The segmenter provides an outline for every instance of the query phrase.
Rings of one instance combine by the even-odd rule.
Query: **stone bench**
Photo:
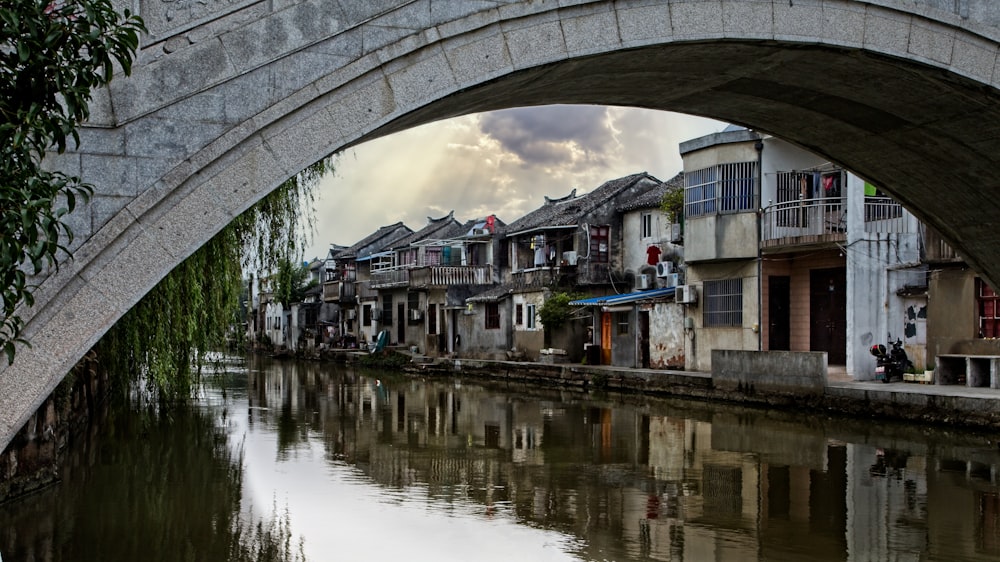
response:
[[[935,384],[945,385],[960,384],[970,387],[1000,388],[1000,355],[943,354],[936,356]]]

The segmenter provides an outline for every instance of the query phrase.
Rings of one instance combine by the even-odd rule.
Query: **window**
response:
[[[536,325],[536,304],[527,304],[526,307],[527,324],[526,329],[535,329]]]
[[[500,329],[500,316],[499,303],[486,303],[485,308],[485,329]]]
[[[362,309],[363,317],[362,321],[362,325],[367,326],[372,326],[372,307],[369,305],[364,305]]]
[[[437,304],[428,303],[427,308],[427,333],[431,335],[437,334]]]
[[[393,268],[393,254],[383,254],[385,255],[374,256],[371,260],[370,270],[373,272],[379,271],[388,270]]]
[[[629,335],[630,317],[630,313],[626,311],[615,312],[615,321],[617,325],[617,335]]]
[[[685,217],[690,218],[720,213],[731,213],[755,210],[755,193],[757,166],[756,161],[750,161],[716,165],[686,174],[684,179],[685,185],[684,199],[685,205]]]
[[[421,324],[423,320],[420,309],[420,300],[418,292],[407,292],[408,324],[413,325]]]
[[[392,325],[392,320],[393,306],[392,308],[393,300],[392,295],[384,295],[383,298],[383,304],[381,318],[380,320],[383,325]]]
[[[716,212],[715,202],[716,176],[717,171],[715,167],[711,167],[692,172],[684,176],[685,189],[684,194],[685,212],[685,218],[689,218],[712,214]]]
[[[516,320],[515,321],[516,325],[523,325],[524,321],[523,308],[523,304],[515,304],[515,316]]]
[[[652,219],[653,217],[652,213],[642,213],[640,219],[641,217],[641,231],[640,238],[645,239],[653,237],[653,223]]]
[[[982,279],[976,278],[976,287],[978,318],[978,337],[983,338],[995,338],[1000,337],[1000,296],[985,282]]]
[[[720,213],[730,213],[754,209],[753,200],[757,162],[743,162],[720,165],[719,182],[719,203]]]
[[[703,326],[708,327],[741,327],[743,322],[743,279],[729,279],[725,280],[705,281],[703,285],[704,298],[703,311]]]
[[[590,226],[590,263],[609,263],[609,242],[610,226]]]
[[[441,264],[442,256],[441,247],[429,247],[425,249],[424,260],[424,265],[428,265],[432,266]]]

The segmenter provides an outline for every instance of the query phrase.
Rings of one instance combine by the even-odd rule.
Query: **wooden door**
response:
[[[601,345],[601,365],[611,365],[612,314],[611,312],[602,312]]]
[[[810,271],[810,351],[827,351],[829,365],[846,365],[846,268],[818,269]]]

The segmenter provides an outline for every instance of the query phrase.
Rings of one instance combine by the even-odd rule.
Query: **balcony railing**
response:
[[[356,286],[355,282],[341,281],[328,282],[323,284],[323,300],[326,302],[339,302],[342,304],[355,302],[356,296]]]
[[[845,241],[847,228],[845,198],[803,199],[771,205],[764,212],[762,219],[762,238],[764,247],[773,247],[787,245]]]
[[[405,286],[409,284],[410,274],[410,269],[390,269],[392,270],[373,272],[371,278],[371,284],[372,288],[377,289]]]
[[[470,285],[484,285],[491,284],[492,280],[488,266],[434,266],[429,268],[430,278],[430,285],[435,286]]]
[[[422,287],[434,286],[443,287],[458,285],[487,285],[492,283],[489,266],[443,266],[437,265],[407,269],[396,269],[372,273],[371,285],[375,289],[382,289],[405,286]]]
[[[905,234],[913,232],[913,223],[910,219],[910,215],[900,205],[889,198],[882,198],[866,197],[865,204],[865,232],[872,233]]]

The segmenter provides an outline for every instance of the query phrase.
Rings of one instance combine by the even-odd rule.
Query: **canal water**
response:
[[[0,506],[0,551],[3,561],[242,560],[246,559],[332,561],[379,560],[435,561],[636,560],[689,561],[798,560],[995,560],[1000,558],[1000,451],[993,435],[918,426],[738,408],[708,403],[488,384],[468,379],[415,378],[329,365],[261,361],[207,379],[194,406],[165,415],[148,406],[113,412],[75,443],[60,483],[30,497]]]

